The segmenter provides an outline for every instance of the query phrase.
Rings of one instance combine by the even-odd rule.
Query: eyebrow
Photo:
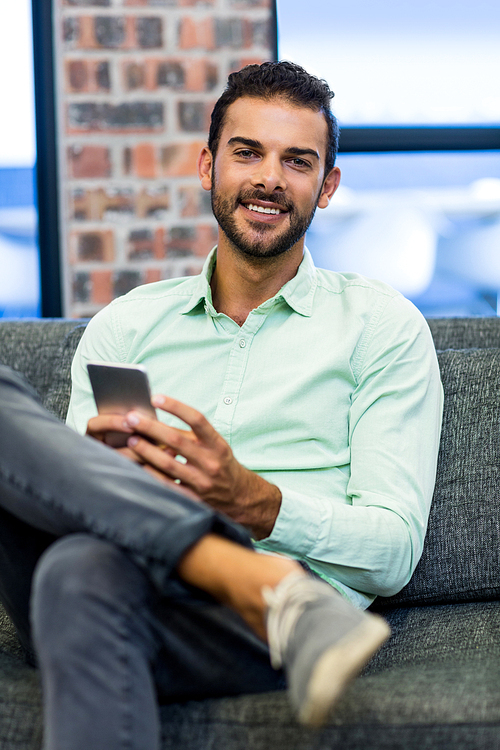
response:
[[[260,141],[252,139],[237,136],[230,139],[229,138],[228,145],[241,144],[251,148],[262,149],[263,145]],[[286,153],[296,156],[304,156],[308,155],[313,157],[320,161],[320,156],[318,152],[312,149],[294,147],[285,148]]]

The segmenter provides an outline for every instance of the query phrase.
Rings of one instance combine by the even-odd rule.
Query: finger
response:
[[[144,462],[142,458],[134,451],[127,447],[115,449],[117,453],[125,457],[131,461],[138,464],[143,464]]]
[[[187,497],[197,502],[201,502],[200,497],[194,492],[177,481],[174,480],[150,466],[145,465],[144,470],[163,484],[170,487],[174,491]]]
[[[100,439],[108,432],[116,432],[131,433],[134,431],[125,420],[123,415],[113,414],[100,414],[88,420],[87,429],[87,434]]]
[[[200,412],[189,406],[167,396],[161,394],[153,396],[152,401],[153,406],[157,407],[177,417],[187,424],[198,438],[208,445],[212,444],[216,439],[218,434],[207,419]]]
[[[194,463],[199,463],[201,458],[200,453],[199,442],[192,432],[178,429],[170,426],[158,421],[143,416],[141,413],[133,411],[126,415],[126,420],[129,425],[135,432],[147,437],[150,441],[163,449],[168,451],[172,456],[181,455]]]
[[[146,440],[134,434],[128,441],[129,447],[141,457],[144,463],[158,470],[169,477],[173,480],[180,480],[182,484],[190,488],[199,494],[199,485],[201,478],[201,473],[194,467],[180,461],[175,458],[172,452],[163,450]]]

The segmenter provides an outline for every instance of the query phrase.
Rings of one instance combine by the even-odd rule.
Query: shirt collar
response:
[[[216,246],[210,252],[207,257],[200,274],[193,279],[195,284],[193,293],[182,314],[186,314],[192,311],[204,301],[205,307],[209,306],[212,307],[212,296],[210,284],[210,280],[212,275],[216,260]]]
[[[283,300],[296,312],[307,317],[311,316],[315,289],[317,284],[316,275],[316,269],[309,250],[304,248],[303,259],[295,276],[281,288],[275,296],[263,304],[267,306],[278,300]],[[184,315],[192,311],[204,301],[205,308],[213,309],[210,282],[216,260],[216,247],[214,247],[208,255],[201,272],[196,278],[194,290],[183,312]]]

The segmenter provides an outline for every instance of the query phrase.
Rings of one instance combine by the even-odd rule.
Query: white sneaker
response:
[[[300,722],[310,726],[318,727],[325,723],[332,708],[347,684],[364,666],[390,635],[390,627],[381,617],[357,609],[331,586],[322,581],[296,572],[285,577],[275,589],[264,587],[262,593],[268,606],[267,621],[268,639],[272,666],[277,669],[283,666],[287,679],[289,696]]]

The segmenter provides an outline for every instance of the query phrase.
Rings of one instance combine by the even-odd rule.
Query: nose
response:
[[[284,192],[286,188],[286,182],[281,159],[272,155],[268,155],[259,161],[253,174],[251,180],[254,187],[264,190],[268,194],[274,192]]]

